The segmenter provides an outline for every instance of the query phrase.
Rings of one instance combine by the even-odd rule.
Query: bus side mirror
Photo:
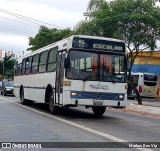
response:
[[[65,69],[70,68],[70,59],[69,58],[65,58],[64,63],[64,68],[67,68]]]

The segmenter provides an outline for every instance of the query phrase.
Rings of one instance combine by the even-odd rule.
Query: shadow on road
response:
[[[66,119],[70,119],[74,120],[74,119],[76,120],[81,119],[96,120],[117,120],[117,118],[105,115],[105,114],[102,116],[95,116],[91,110],[90,111],[84,107],[83,106],[82,110],[79,108],[60,108],[60,111],[58,115],[55,116],[60,117],[62,117]],[[26,106],[33,108],[34,109],[36,109],[43,112],[48,113],[50,114],[48,106],[48,104],[40,103],[34,103]],[[106,112],[108,112],[107,110],[106,108]]]

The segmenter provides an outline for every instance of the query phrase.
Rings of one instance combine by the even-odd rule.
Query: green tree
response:
[[[84,32],[84,33],[89,35],[93,34],[99,36],[114,38],[120,39],[125,41],[126,42],[126,46],[129,52],[128,59],[128,66],[129,76],[135,59],[138,54],[139,53],[145,50],[145,49],[154,50],[156,40],[160,37],[160,8],[155,6],[155,1],[153,0],[116,0],[112,3],[108,3],[104,0],[91,0],[89,3],[87,13],[85,13],[86,17],[88,17],[88,22],[84,24],[83,24],[77,28],[77,32]],[[88,33],[88,30],[90,25],[94,25],[94,29],[92,26],[90,29]],[[141,102],[138,103],[141,104]]]
[[[0,62],[0,75],[3,75],[3,78],[9,78],[13,79],[14,73],[15,60],[13,59],[12,58],[12,54],[11,56],[7,56],[5,53],[5,58],[4,56],[3,61]],[[3,71],[3,62],[4,64],[4,74]]]
[[[70,35],[72,31],[70,29],[66,29],[60,30],[55,28],[51,29],[48,28],[44,26],[41,26],[38,33],[35,37],[29,37],[29,46],[31,46],[31,47],[27,49],[33,51],[34,51],[45,46],[60,40]]]
[[[74,26],[74,34],[77,35],[75,34],[84,35],[88,35],[92,36],[99,35],[99,30],[98,32],[97,27],[95,23],[93,22],[95,21],[90,22],[92,21],[84,20],[86,21],[82,21],[77,24],[75,28]]]

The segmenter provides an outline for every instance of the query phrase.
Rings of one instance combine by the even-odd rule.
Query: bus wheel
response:
[[[23,105],[26,105],[27,103],[26,99],[24,99],[24,91],[23,88],[20,94],[20,100]]]
[[[104,113],[106,109],[106,107],[100,107],[102,106],[98,107],[100,106],[94,106],[96,107],[92,107],[92,109],[95,115],[100,116],[102,116]]]
[[[59,107],[55,106],[54,101],[54,95],[52,91],[49,96],[49,109],[51,113],[51,114],[55,115],[58,114],[58,108]]]

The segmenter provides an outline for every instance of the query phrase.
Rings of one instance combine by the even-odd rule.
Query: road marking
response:
[[[65,124],[68,124],[78,128],[90,132],[90,133],[93,133],[97,135],[104,137],[104,138],[108,138],[116,142],[122,142],[123,143],[124,142],[124,143],[126,142],[126,143],[130,143],[127,140],[122,139],[103,132],[55,116],[50,114],[49,114],[39,111],[35,109],[30,108],[21,104],[18,104],[19,103],[14,102],[7,99],[0,97],[0,99],[7,101],[8,102],[12,103],[11,103],[22,107],[26,109],[33,111],[33,112],[35,112],[53,119],[65,123]],[[141,151],[153,151],[154,150],[148,149],[148,148],[133,148],[133,149],[136,149]],[[129,149],[132,149],[132,148],[129,148]]]

